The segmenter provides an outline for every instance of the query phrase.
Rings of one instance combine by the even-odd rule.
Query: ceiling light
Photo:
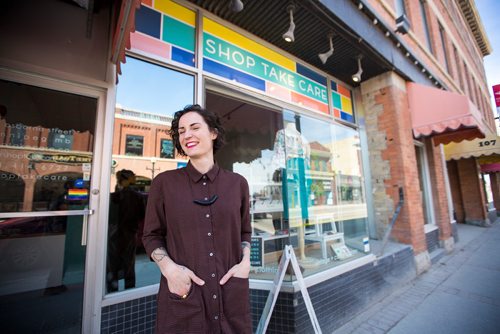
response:
[[[236,12],[236,13],[242,11],[244,7],[244,4],[239,0],[231,0],[229,4],[229,7],[231,11]]]
[[[352,80],[357,83],[361,81],[361,76],[363,72],[363,70],[361,66],[361,63],[362,55],[360,55],[357,57],[358,67],[358,71],[354,74],[352,76]]]
[[[377,18],[374,18],[373,20],[373,24],[376,25],[378,24],[378,22]]]
[[[290,18],[290,25],[287,31],[287,32],[284,33],[282,37],[287,42],[294,42],[294,33],[295,25],[293,19],[293,13],[295,9],[295,6],[293,5],[289,5],[287,8],[287,12],[289,12]]]
[[[361,10],[362,10],[364,6],[363,7],[363,3],[360,2],[358,5],[358,9]]]
[[[318,56],[323,64],[325,64],[330,56],[332,55],[334,51],[333,44],[333,38],[334,34],[333,33],[329,33],[328,35],[330,48],[327,52],[319,54]]]

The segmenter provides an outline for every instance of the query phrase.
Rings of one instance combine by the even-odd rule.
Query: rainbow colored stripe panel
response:
[[[131,47],[168,60],[172,60],[186,65],[195,66],[196,16],[195,12],[169,0],[146,0],[136,12],[136,32],[131,34]]]
[[[331,95],[333,107],[333,112],[335,117],[349,122],[354,123],[355,121],[353,109],[352,98],[351,91],[345,87],[331,80],[331,87],[332,91]]]
[[[67,196],[67,200],[84,200],[88,199],[88,189],[69,189],[68,192]]]
[[[236,32],[225,26],[205,17],[203,21],[204,30],[203,37],[203,70],[264,92],[269,95],[328,114],[327,78],[318,74],[281,54],[266,47],[259,43]]]

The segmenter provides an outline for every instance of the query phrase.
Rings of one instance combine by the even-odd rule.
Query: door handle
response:
[[[86,209],[87,213],[83,215],[82,232],[81,246],[86,246],[87,242],[88,223],[88,217],[94,213],[94,211],[89,209]]]

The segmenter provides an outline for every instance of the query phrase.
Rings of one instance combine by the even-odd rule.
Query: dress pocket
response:
[[[249,315],[250,310],[249,299],[249,282],[248,278],[239,278],[232,276],[222,287],[223,305],[225,318],[230,319],[236,317],[240,317]]]
[[[161,295],[158,299],[158,311],[157,315],[158,319],[158,333],[182,333],[201,332],[203,328],[203,313],[202,298],[200,289],[193,283],[187,296],[184,300],[181,296],[171,293],[165,285],[165,289],[163,291],[159,290]]]

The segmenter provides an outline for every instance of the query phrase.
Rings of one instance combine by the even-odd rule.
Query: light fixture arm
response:
[[[294,42],[294,35],[295,25],[293,17],[293,13],[295,9],[295,5],[291,4],[287,7],[287,11],[289,14],[290,20],[290,24],[288,30],[282,35],[283,39],[287,42]]]
[[[328,59],[333,53],[334,50],[333,45],[333,38],[334,34],[332,33],[330,33],[329,35],[328,33],[329,43],[330,48],[327,52],[319,54],[318,56],[323,64],[327,64],[326,63]]]
[[[294,5],[289,5],[287,8],[288,12],[289,10],[290,22],[290,26],[293,26],[294,29],[295,27],[294,21],[293,14],[295,7]]]
[[[361,76],[363,72],[363,70],[361,64],[361,59],[364,57],[361,55],[360,54],[357,58],[358,67],[358,71],[354,74],[352,76],[352,80],[355,82],[360,82],[361,80]]]

